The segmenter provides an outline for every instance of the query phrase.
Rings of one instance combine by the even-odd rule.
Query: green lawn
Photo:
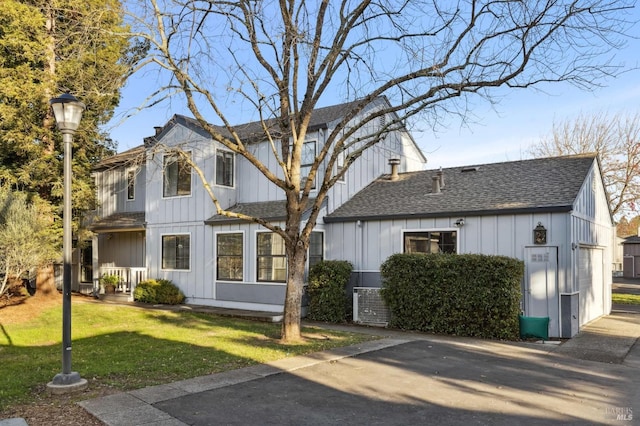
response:
[[[143,387],[233,369],[286,357],[352,344],[371,339],[368,335],[343,333],[317,328],[303,328],[305,341],[298,344],[282,344],[278,342],[280,325],[197,313],[150,310],[126,306],[95,303],[74,303],[72,310],[72,369],[95,386],[110,386],[125,390]],[[61,371],[61,307],[44,312],[27,323],[0,325],[0,411],[11,404],[28,401],[35,389],[39,389]]]
[[[640,305],[640,295],[633,294],[613,293],[612,296],[612,303],[627,304],[635,304]]]

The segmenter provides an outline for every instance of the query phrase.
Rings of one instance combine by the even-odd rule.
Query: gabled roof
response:
[[[631,236],[626,238],[625,238],[622,244],[640,244],[640,236]]]
[[[123,212],[121,213],[116,213],[93,222],[89,227],[89,229],[96,233],[107,232],[129,231],[144,230],[146,225],[145,220],[145,212]]]
[[[324,218],[324,222],[342,222],[360,220],[373,220],[430,217],[506,214],[532,212],[560,212],[571,211],[579,191],[596,160],[595,153],[574,156],[556,157],[443,169],[444,187],[439,193],[432,193],[432,176],[436,175],[439,170],[432,170],[404,173],[395,181],[390,180],[388,175],[378,179],[357,193],[354,197]]]
[[[272,222],[281,221],[286,219],[286,200],[273,201],[248,203],[239,203],[226,210],[230,212],[241,213],[253,217],[260,218]],[[206,225],[220,225],[232,223],[246,222],[242,219],[232,218],[222,215],[215,215],[205,221]],[[310,206],[303,214],[303,220],[305,220],[310,212]],[[309,199],[308,205],[311,206],[315,199]]]
[[[93,166],[93,171],[101,171],[119,167],[125,165],[131,165],[143,162],[145,159],[145,145],[141,145],[110,157],[105,158]]]
[[[318,108],[313,111],[309,125],[309,130],[315,130],[327,127],[328,124],[343,117],[359,100],[320,108]],[[239,133],[240,137],[249,142],[258,142],[264,140],[264,131],[263,126],[265,125],[269,128],[276,129],[276,119],[269,119],[264,122],[258,121],[238,124],[233,126],[235,130]],[[162,138],[170,129],[179,124],[205,137],[209,137],[197,120],[180,114],[175,114],[157,133],[156,135],[145,140],[146,143],[152,143],[153,139],[158,140]],[[229,135],[226,127],[215,125],[214,127],[222,134]]]

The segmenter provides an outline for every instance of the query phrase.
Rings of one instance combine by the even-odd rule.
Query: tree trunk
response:
[[[288,270],[288,274],[285,298],[284,315],[282,325],[282,332],[281,339],[285,342],[294,342],[302,339],[300,326],[301,318],[301,306],[306,258],[306,247],[301,242],[291,247],[287,243]]]

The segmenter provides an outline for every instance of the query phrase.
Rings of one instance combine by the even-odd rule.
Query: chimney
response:
[[[444,189],[445,185],[444,178],[444,174],[442,170],[442,167],[440,167],[439,172],[438,170],[437,175],[439,179],[439,184],[441,189]]]
[[[392,158],[388,160],[388,164],[391,166],[391,172],[390,181],[394,181],[398,179],[398,166],[400,163],[400,159],[396,158]]]
[[[155,133],[155,137],[156,136],[161,133],[161,132],[163,128],[162,126],[154,126]]]
[[[437,176],[432,176],[432,193],[435,194],[440,193],[441,189],[440,184],[440,176],[436,175]]]

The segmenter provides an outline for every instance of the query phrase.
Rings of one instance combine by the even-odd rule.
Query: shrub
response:
[[[524,272],[524,262],[503,256],[491,256],[471,254],[456,255],[448,254],[396,254],[387,259],[381,268],[383,283],[382,295],[391,311],[391,325],[405,329],[486,338],[517,339],[519,334],[518,316],[520,312],[521,282]]]
[[[309,282],[307,288],[307,292],[309,296],[309,311],[307,317],[313,320],[333,322],[342,322],[346,321],[348,299],[346,293],[346,287],[349,281],[353,267],[348,261],[322,261],[312,267],[309,272]]]
[[[135,287],[134,294],[134,300],[145,303],[160,304],[180,304],[184,302],[185,296],[171,281],[163,279],[150,279],[141,282]]]

